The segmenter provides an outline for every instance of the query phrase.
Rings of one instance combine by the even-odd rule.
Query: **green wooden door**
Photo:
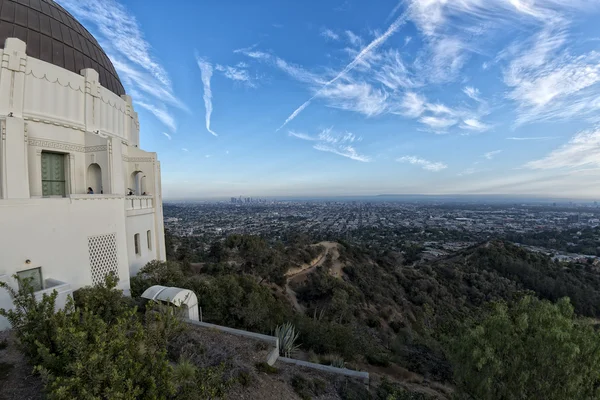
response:
[[[65,155],[63,154],[47,152],[42,152],[42,190],[43,196],[66,196],[65,166]]]

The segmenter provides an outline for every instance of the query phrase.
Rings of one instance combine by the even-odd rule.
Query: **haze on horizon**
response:
[[[600,197],[600,54],[597,50],[600,30],[594,23],[600,12],[600,0],[408,0],[371,3],[348,0],[291,3],[266,0],[233,3],[112,0],[58,0],[93,33],[110,56],[140,115],[142,147],[160,154],[164,198],[203,198],[237,196],[334,196],[394,194],[493,194],[592,199]]]

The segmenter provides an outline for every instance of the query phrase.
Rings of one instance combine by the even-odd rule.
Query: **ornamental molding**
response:
[[[152,157],[130,157],[123,155],[122,157],[124,162],[153,162],[156,160]]]
[[[63,150],[69,152],[85,152],[85,147],[80,145],[55,141],[47,140],[33,139],[29,139],[28,145],[32,146],[41,147],[53,149]]]
[[[70,124],[57,120],[52,120],[39,118],[31,116],[23,116],[24,121],[29,121],[46,124],[49,125],[58,126],[79,131],[84,132],[85,132],[85,128],[82,126],[78,126]]]
[[[107,146],[105,145],[99,145],[97,146],[93,146],[85,147],[85,151],[86,153],[103,151],[107,151]]]

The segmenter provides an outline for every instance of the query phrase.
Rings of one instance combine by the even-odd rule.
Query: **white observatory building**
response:
[[[121,289],[128,290],[130,277],[150,260],[165,260],[163,216],[161,191],[160,164],[155,154],[139,149],[139,122],[130,97],[126,93],[110,60],[94,38],[73,16],[52,0],[0,0],[0,280],[18,286],[12,276],[31,277],[38,296],[56,289],[60,300],[77,288],[102,282],[106,273],[113,272],[119,276]],[[12,308],[12,300],[5,290],[0,289],[0,308]],[[0,320],[0,330],[7,322]]]

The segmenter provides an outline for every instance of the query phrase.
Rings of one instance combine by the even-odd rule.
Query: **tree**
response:
[[[575,319],[573,307],[568,298],[561,299],[556,304],[527,295],[514,305],[508,305],[503,302],[494,303],[492,311],[459,334],[452,342],[450,354],[455,370],[455,378],[459,390],[466,398],[487,399],[600,399],[600,336],[586,321]]]

